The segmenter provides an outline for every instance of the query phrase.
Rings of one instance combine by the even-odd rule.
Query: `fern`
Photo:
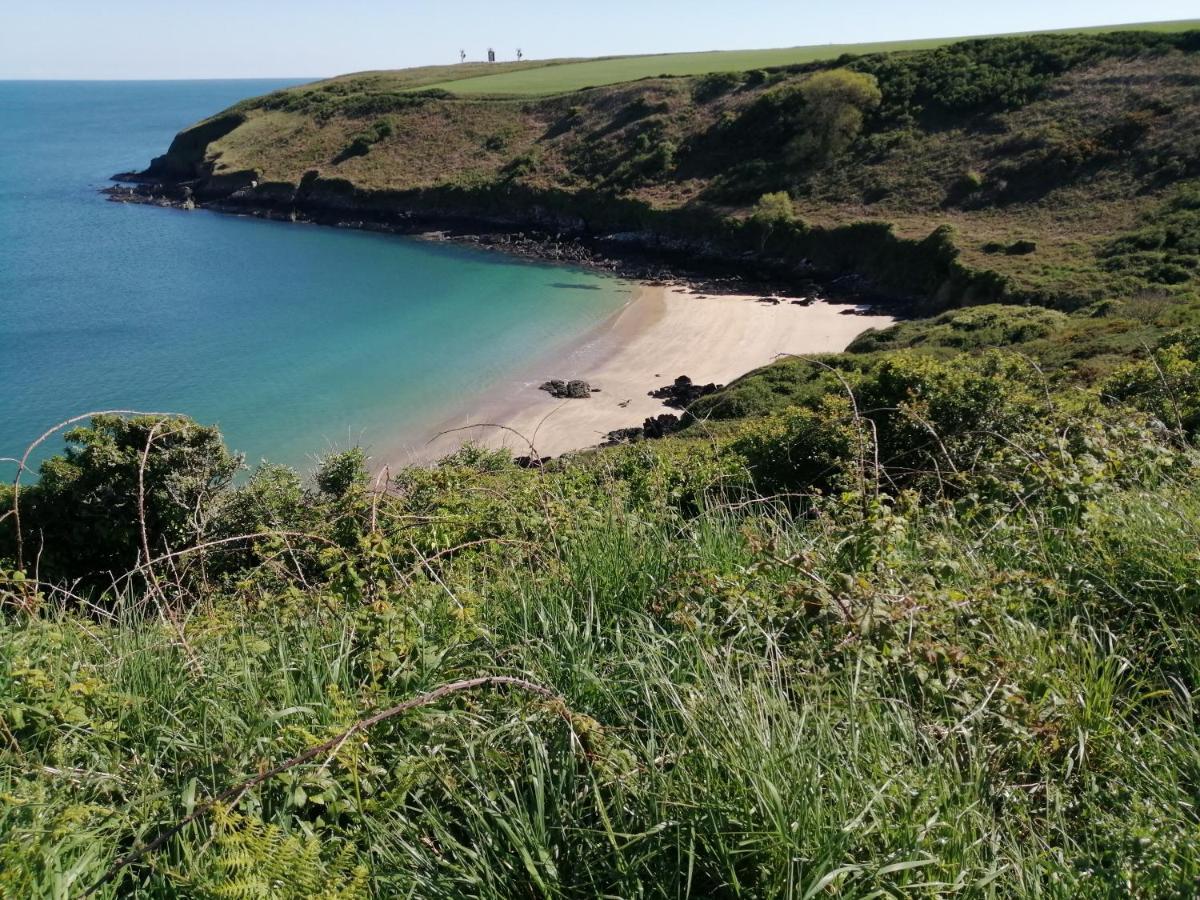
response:
[[[354,845],[344,843],[334,852],[315,835],[289,834],[275,824],[268,824],[223,808],[213,811],[213,839],[208,864],[202,867],[204,874],[193,886],[198,896],[218,900],[359,900],[369,897],[367,866],[357,862]]]

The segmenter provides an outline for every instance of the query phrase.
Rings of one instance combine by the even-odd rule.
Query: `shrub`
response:
[[[40,556],[41,570],[46,577],[85,578],[100,584],[130,572],[144,556],[142,529],[151,555],[187,549],[204,535],[221,493],[227,489],[243,461],[225,448],[219,430],[181,418],[140,417],[126,418],[110,415],[93,417],[89,425],[66,433],[66,451],[41,464],[39,482],[21,492],[21,526],[25,543]]]
[[[825,164],[845,152],[861,132],[866,113],[878,106],[882,97],[874,76],[844,69],[836,69],[817,73],[794,88],[803,103],[799,133],[788,145],[787,154],[795,161]]]
[[[750,226],[758,232],[760,252],[767,242],[777,229],[787,226],[797,221],[791,197],[786,191],[763,193],[755,204],[748,220]]]
[[[692,97],[695,102],[702,104],[710,102],[736,88],[742,84],[742,73],[732,72],[714,73],[703,76],[696,81],[693,87]]]
[[[1143,218],[1141,227],[1112,241],[1101,252],[1105,268],[1113,272],[1129,274],[1154,284],[1177,285],[1200,280],[1200,187],[1188,185],[1180,188],[1156,210]]]
[[[748,461],[761,489],[769,491],[801,491],[814,489],[855,489],[857,479],[867,478],[893,487],[930,486],[940,490],[960,482],[961,471],[977,464],[989,450],[1000,448],[1015,434],[1047,415],[1046,403],[1031,365],[1017,357],[994,353],[976,358],[958,358],[951,362],[901,352],[886,357],[868,370],[843,376],[843,390],[825,394],[808,406],[779,413],[750,426],[731,446]]]
[[[347,159],[365,155],[370,152],[372,146],[393,134],[393,127],[390,122],[381,119],[375,122],[370,129],[355,136],[347,147],[340,152],[334,160],[335,165]]]
[[[314,480],[319,490],[333,499],[343,499],[352,492],[365,488],[368,478],[365,453],[360,447],[331,454],[323,459],[315,473]]]
[[[779,224],[792,222],[796,219],[792,199],[786,191],[764,193],[752,209],[751,218],[757,223],[774,226]]]
[[[1150,413],[1167,426],[1178,431],[1182,437],[1190,438],[1200,430],[1200,335],[1193,333],[1153,351],[1147,359],[1127,363],[1102,382],[1099,390],[1109,402],[1130,405]]]

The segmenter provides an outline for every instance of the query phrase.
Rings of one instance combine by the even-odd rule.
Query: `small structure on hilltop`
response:
[[[489,48],[487,54],[489,63],[495,63],[496,59],[496,54],[493,48]]]
[[[465,49],[460,49],[460,63],[465,63],[467,56]]]
[[[519,63],[523,58],[523,52],[521,48],[516,48],[516,58]]]

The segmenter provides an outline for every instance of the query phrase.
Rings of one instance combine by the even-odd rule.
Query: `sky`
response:
[[[457,62],[460,47],[476,60],[494,46],[500,59],[511,59],[519,46],[528,58],[759,48],[967,35],[1192,18],[1200,15],[1198,0],[1015,0],[981,3],[970,0],[840,0],[836,3],[799,0],[611,0],[581,3],[568,0],[440,0],[107,0],[0,0],[0,79],[82,79],[316,77],[353,71]]]

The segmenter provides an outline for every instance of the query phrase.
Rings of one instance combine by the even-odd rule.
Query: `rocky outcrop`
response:
[[[682,374],[670,385],[649,392],[649,396],[663,400],[664,404],[672,408],[685,409],[697,400],[719,390],[723,386],[712,383],[701,385],[694,384],[690,377]]]
[[[598,393],[601,389],[592,387],[588,382],[581,380],[562,380],[554,379],[540,385],[540,390],[546,391],[554,397],[562,399],[588,399],[592,393]]]
[[[635,443],[642,440],[652,440],[662,438],[677,431],[681,428],[681,421],[678,416],[671,414],[661,414],[654,417],[648,417],[640,427],[632,427],[613,430],[608,433],[602,446],[611,446],[628,443]]]

